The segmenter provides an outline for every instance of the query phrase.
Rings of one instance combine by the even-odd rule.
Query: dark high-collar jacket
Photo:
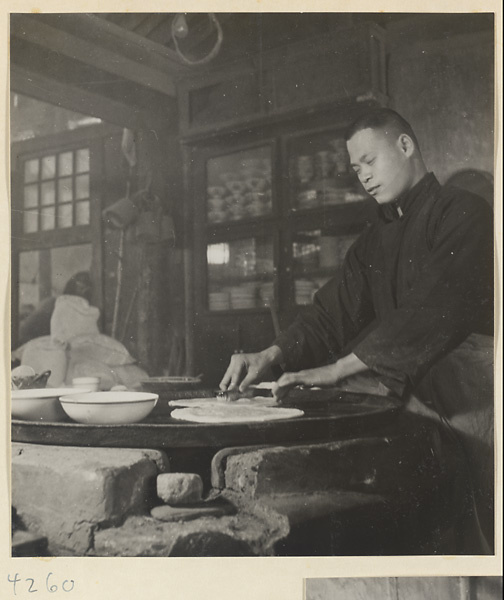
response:
[[[460,344],[471,333],[493,334],[493,214],[488,204],[480,197],[453,187],[441,186],[433,174],[429,173],[410,190],[394,203],[380,207],[380,219],[366,230],[349,250],[340,273],[317,292],[312,306],[274,341],[283,350],[284,370],[293,371],[324,365],[351,351],[380,377],[384,384],[399,395],[414,386],[434,363]]]

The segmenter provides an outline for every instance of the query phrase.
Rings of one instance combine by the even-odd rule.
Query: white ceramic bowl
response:
[[[61,397],[60,402],[66,414],[76,422],[88,424],[123,424],[139,422],[145,418],[154,408],[159,398],[157,394],[128,391],[110,391],[106,392],[90,392]]]
[[[78,389],[82,392],[87,391],[91,392],[95,392],[99,391],[100,385],[100,377],[95,377],[90,376],[86,377],[77,377],[72,379],[72,384],[73,388]]]
[[[58,398],[63,395],[72,395],[78,393],[83,394],[82,390],[78,390],[71,388],[41,388],[39,389],[29,389],[13,390],[11,393],[11,410],[12,418],[25,420],[58,422],[66,419],[66,415],[61,406]]]

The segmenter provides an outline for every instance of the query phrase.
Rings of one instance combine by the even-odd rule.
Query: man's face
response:
[[[411,188],[413,184],[413,170],[411,158],[412,147],[405,149],[397,134],[389,133],[379,129],[375,130],[369,128],[357,132],[348,140],[347,145],[351,165],[365,189],[380,204],[386,204],[394,201],[402,194]]]

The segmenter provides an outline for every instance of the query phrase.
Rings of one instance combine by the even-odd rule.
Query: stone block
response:
[[[48,538],[50,547],[58,547],[80,555],[84,554],[92,547],[94,533],[98,525],[107,526],[121,523],[127,515],[148,513],[156,501],[155,484],[157,475],[169,468],[167,457],[161,452],[152,450],[47,446],[21,443],[12,443],[12,503],[24,525]]]
[[[202,501],[203,483],[201,478],[198,474],[188,473],[164,473],[157,476],[157,493],[159,498],[169,505],[185,505]]]
[[[438,433],[437,428],[419,421],[412,428],[405,427],[391,435],[343,440],[329,443],[268,447],[253,449],[228,448],[218,453],[214,458],[212,469],[212,481],[214,485],[242,494],[246,498],[255,499],[274,494],[326,492],[332,490],[350,490],[369,493],[416,494],[420,488],[431,491],[433,479],[439,468],[435,449]]]

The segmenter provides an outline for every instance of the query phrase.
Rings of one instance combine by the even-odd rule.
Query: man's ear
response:
[[[415,150],[415,145],[411,137],[405,133],[402,133],[398,139],[398,145],[400,149],[405,155],[407,157],[411,157]]]

